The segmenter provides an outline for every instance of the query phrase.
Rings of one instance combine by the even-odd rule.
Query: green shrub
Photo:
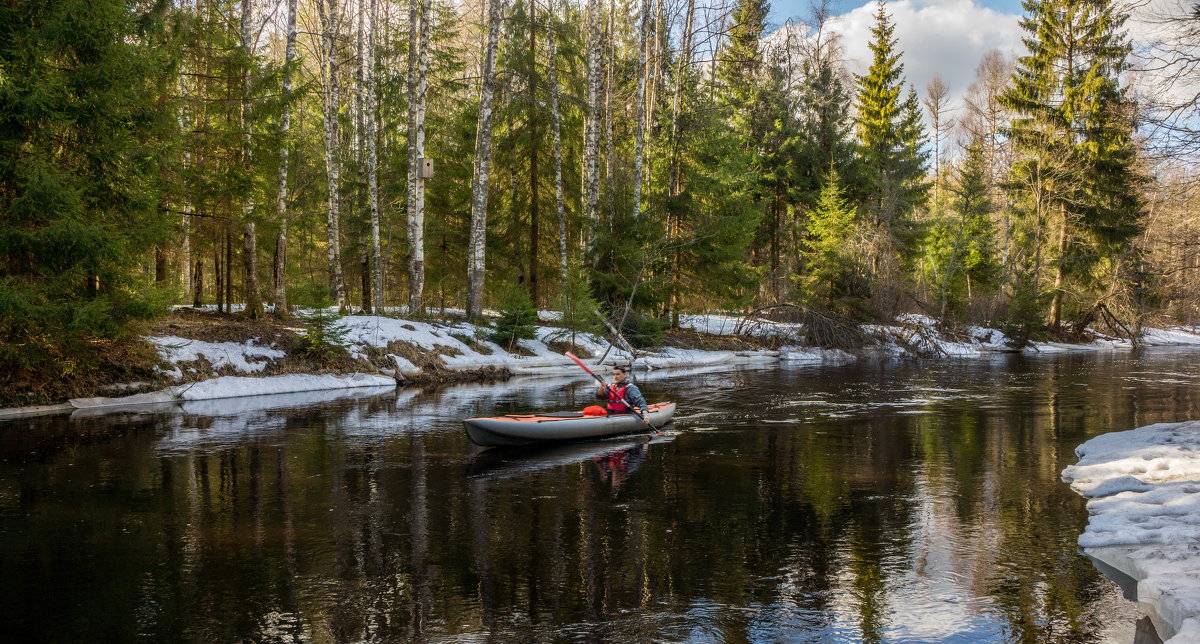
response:
[[[660,319],[634,311],[631,311],[622,330],[625,337],[634,347],[653,347],[662,345],[665,330],[670,324],[669,318]]]
[[[310,312],[300,314],[304,321],[306,329],[301,341],[300,353],[321,362],[329,362],[345,353],[348,344],[345,339],[347,329],[340,324],[340,317],[337,312],[328,308],[318,308]]]
[[[501,297],[501,316],[495,323],[489,337],[494,342],[503,346],[510,352],[517,339],[532,339],[536,337],[537,312],[527,290],[518,284],[511,283],[505,287]]]

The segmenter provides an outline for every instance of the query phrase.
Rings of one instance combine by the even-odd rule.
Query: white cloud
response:
[[[957,107],[966,88],[975,79],[975,71],[983,55],[993,48],[1007,55],[1023,53],[1019,16],[1000,12],[979,5],[973,0],[898,0],[885,4],[892,20],[907,81],[923,96],[925,86],[939,73],[951,89],[951,106]],[[870,2],[835,18],[828,27],[840,36],[849,71],[863,75],[871,64],[869,45],[877,7],[875,2]]]

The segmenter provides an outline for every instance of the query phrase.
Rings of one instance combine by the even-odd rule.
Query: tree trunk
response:
[[[233,313],[232,309],[233,301],[233,276],[234,250],[233,233],[232,228],[227,225],[225,231],[224,292],[225,309],[227,313]]]
[[[167,260],[166,253],[161,246],[155,246],[155,282],[164,282],[167,277]]]
[[[538,117],[534,116],[529,119],[530,131],[529,169],[530,209],[528,260],[528,288],[532,302],[538,306],[538,261],[540,236],[539,203],[539,190],[540,186],[539,167],[540,134]],[[529,52],[531,64],[528,90],[531,101],[536,101],[538,89],[536,27],[536,3],[530,5],[531,17],[529,29]]]
[[[567,231],[563,193],[562,173],[561,118],[559,100],[559,91],[556,66],[557,50],[557,38],[555,26],[554,0],[548,0],[549,77],[554,146],[556,208],[559,230],[559,255],[561,288],[565,288],[568,270]]]
[[[243,171],[248,179],[252,176],[253,170],[251,164],[251,137],[249,117],[250,107],[250,85],[253,50],[252,33],[253,9],[252,0],[242,0],[241,31],[241,44],[244,68],[242,74],[242,93],[240,123],[242,144],[241,157]],[[252,319],[262,316],[262,306],[258,290],[257,271],[257,250],[256,223],[254,219],[254,194],[252,186],[244,196],[242,205],[244,282],[246,291],[245,314]]]
[[[1054,290],[1048,320],[1049,326],[1054,329],[1058,329],[1061,325],[1061,312],[1064,295],[1064,290],[1066,267],[1066,257],[1069,247],[1069,223],[1065,205],[1060,205],[1060,225],[1057,262],[1055,270]]]
[[[199,307],[203,305],[203,265],[202,260],[198,259],[195,262],[194,271],[192,275],[193,301],[192,303],[194,307]]]
[[[223,279],[222,262],[221,258],[222,252],[220,238],[215,241],[213,250],[214,256],[214,296],[216,308],[218,312],[224,312],[224,296]]]
[[[378,0],[370,0],[370,23],[368,31],[367,95],[366,100],[367,153],[368,195],[371,218],[371,244],[374,299],[374,313],[382,313],[384,304],[383,287],[383,274],[380,229],[379,187],[377,173],[377,142],[378,136],[376,82],[375,72],[376,56],[376,38],[378,18]]]
[[[615,203],[613,191],[613,178],[614,148],[612,132],[612,100],[614,77],[613,71],[616,65],[615,28],[615,0],[609,0],[609,17],[606,38],[608,57],[606,68],[605,97],[604,111],[606,148],[605,161],[605,191],[606,213],[609,218],[610,227],[612,215],[615,211]]]
[[[360,251],[361,279],[361,296],[362,312],[367,313],[373,311],[371,280],[370,255],[367,246],[363,245]]]
[[[326,60],[322,67],[324,84],[323,116],[328,192],[327,229],[327,244],[326,255],[329,271],[329,281],[330,297],[343,312],[346,306],[346,294],[341,262],[340,235],[340,202],[339,198],[341,162],[339,154],[340,138],[338,118],[340,103],[338,83],[338,72],[339,68],[336,36],[339,23],[337,0],[322,0],[318,4],[321,14],[325,42],[324,55]]]
[[[410,42],[408,80],[409,110],[408,145],[408,239],[410,248],[409,267],[409,314],[419,314],[423,308],[422,298],[424,282],[424,181],[419,175],[419,164],[424,155],[426,95],[428,60],[428,47],[429,5],[427,0],[410,0]]]
[[[289,221],[287,212],[289,139],[291,118],[292,69],[296,55],[297,19],[297,8],[298,0],[288,0],[288,6],[285,57],[281,90],[280,141],[280,164],[277,177],[277,195],[276,210],[279,227],[276,239],[273,270],[274,286],[274,314],[277,318],[286,319],[289,315],[286,293],[286,269],[288,225]]]
[[[584,175],[583,183],[584,243],[586,253],[590,259],[594,246],[594,238],[598,225],[598,217],[597,208],[599,196],[599,140],[600,88],[602,80],[601,32],[599,14],[599,4],[597,0],[591,0],[588,5],[588,20],[589,28],[587,53],[588,83],[583,157]],[[555,109],[556,116],[559,110]]]
[[[637,121],[633,185],[633,217],[635,221],[640,217],[641,209],[642,176],[645,145],[646,115],[646,86],[647,42],[650,6],[649,0],[642,0],[639,33],[639,57],[637,91],[636,117]]]
[[[500,25],[500,0],[489,0],[487,39],[481,82],[479,111],[473,170],[468,272],[467,314],[469,318],[476,319],[482,314],[485,268],[486,232],[488,189],[491,161],[492,126],[496,60]]]
[[[181,233],[182,235],[180,253],[180,267],[181,291],[185,298],[191,290],[192,264],[191,236],[189,216],[185,214],[181,216]],[[183,210],[189,210],[186,202]]]

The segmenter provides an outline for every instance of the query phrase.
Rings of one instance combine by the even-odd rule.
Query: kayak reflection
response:
[[[651,446],[669,443],[674,440],[675,434],[669,429],[662,434],[627,436],[604,440],[579,443],[525,446],[500,447],[488,449],[477,454],[468,466],[467,476],[474,478],[499,479],[519,477],[549,469],[590,462],[601,478],[618,486],[631,474],[639,468]]]

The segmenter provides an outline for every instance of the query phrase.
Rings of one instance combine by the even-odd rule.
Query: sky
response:
[[[888,0],[887,7],[894,23],[907,79],[920,96],[935,74],[940,74],[949,87],[952,108],[959,106],[964,92],[973,80],[981,57],[992,48],[1010,56],[1024,53],[1021,38],[1023,33],[1017,21],[1023,13],[1018,0]],[[833,0],[833,9],[837,17],[830,27],[840,35],[849,70],[861,75],[870,64],[869,31],[874,22],[875,2],[871,0]],[[785,25],[790,18],[801,18],[809,14],[810,0],[773,0],[768,29]]]

